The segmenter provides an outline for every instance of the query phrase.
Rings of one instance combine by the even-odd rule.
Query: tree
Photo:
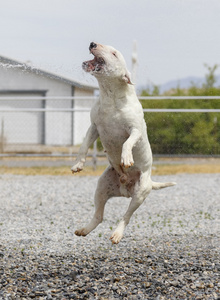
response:
[[[160,92],[159,86],[155,85],[153,85],[152,95],[155,96],[159,96]]]
[[[216,64],[212,67],[206,64],[203,65],[208,69],[209,73],[205,75],[206,81],[204,85],[202,86],[207,89],[213,88],[215,83],[216,83],[216,77],[215,72],[218,67],[218,65]]]

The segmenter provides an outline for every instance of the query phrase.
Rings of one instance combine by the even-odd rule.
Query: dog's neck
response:
[[[135,90],[133,85],[128,84],[122,80],[117,79],[97,78],[98,79],[100,94],[100,99],[103,103],[103,101],[107,102],[116,100],[117,102],[117,99],[121,99],[126,98],[127,95],[135,93]]]

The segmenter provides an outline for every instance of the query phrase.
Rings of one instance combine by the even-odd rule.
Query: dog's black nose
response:
[[[96,48],[97,46],[97,44],[93,42],[91,42],[89,48],[90,52],[92,48]]]

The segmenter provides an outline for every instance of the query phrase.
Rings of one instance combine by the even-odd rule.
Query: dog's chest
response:
[[[124,113],[115,109],[107,110],[104,111],[100,109],[99,110],[96,116],[95,123],[101,140],[105,148],[108,148],[114,146],[114,147],[118,147],[122,146],[122,145],[128,137],[129,123]]]

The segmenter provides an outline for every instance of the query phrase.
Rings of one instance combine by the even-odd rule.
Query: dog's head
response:
[[[93,75],[98,79],[107,77],[108,79],[112,78],[121,80],[129,84],[132,84],[130,74],[127,69],[125,61],[121,53],[117,50],[110,46],[103,45],[92,42],[89,47],[90,53],[92,53],[95,59],[83,62],[82,66],[85,71],[89,72]]]

